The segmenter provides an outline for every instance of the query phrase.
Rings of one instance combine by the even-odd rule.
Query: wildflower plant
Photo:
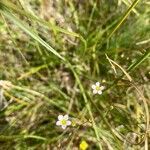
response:
[[[103,91],[105,87],[100,85],[100,82],[96,82],[96,83],[92,85],[93,93],[93,94],[97,94],[101,95],[102,93],[102,89]]]
[[[56,123],[57,126],[61,126],[63,128],[61,129],[66,129],[66,127],[71,125],[71,121],[69,120],[69,116],[68,115],[64,115],[63,117],[63,115],[59,115],[58,117],[58,121]]]

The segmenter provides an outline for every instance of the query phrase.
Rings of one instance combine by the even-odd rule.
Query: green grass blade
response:
[[[140,0],[135,0],[129,8],[122,18],[113,30],[108,37],[108,39],[112,37],[112,36],[118,29],[123,23],[132,11],[135,6],[137,5]]]
[[[48,27],[52,28],[52,29],[62,33],[67,34],[71,36],[78,37],[80,37],[80,35],[74,32],[71,32],[64,29],[55,25],[51,24],[51,23],[41,19],[37,16],[35,16],[31,14],[30,13],[20,9],[15,5],[13,3],[6,1],[2,0],[0,3],[6,7],[10,10],[12,10],[18,14],[25,16],[29,18],[42,24],[43,25],[47,26]]]
[[[1,11],[1,13],[13,22],[19,27],[26,33],[31,36],[31,37],[37,41],[49,51],[51,52],[59,58],[64,61],[65,61],[65,58],[63,57],[55,50],[47,43],[32,31],[33,30],[29,28],[26,24],[21,21],[16,17],[14,15],[7,11]]]
[[[150,49],[146,51],[144,55],[135,62],[136,63],[131,64],[127,70],[129,72],[134,69],[136,68],[145,60],[150,56]]]
[[[55,31],[66,34],[71,36],[76,37],[80,39],[84,45],[84,52],[87,48],[87,44],[86,41],[83,37],[83,36],[77,33],[68,31],[67,30],[55,25],[50,22],[48,22],[44,20],[43,20],[37,16],[35,16],[31,14],[30,13],[20,9],[13,4],[13,3],[6,1],[2,0],[0,3],[3,6],[9,9],[10,10],[12,10],[18,14],[25,16],[33,20],[38,22],[39,23],[40,23],[46,27],[50,28]]]
[[[9,141],[11,140],[22,139],[20,138],[24,139],[33,138],[31,139],[44,140],[45,142],[46,138],[34,135],[16,135],[8,136],[0,135],[0,141]]]
[[[74,69],[70,63],[68,63],[69,67],[72,71],[76,80],[78,84],[83,97],[85,104],[90,116],[92,123],[93,128],[96,136],[97,140],[100,141],[100,139],[97,126],[94,119],[90,105],[88,102],[88,100],[83,86],[77,74]],[[98,142],[99,148],[101,150],[102,148],[101,144],[102,143]]]

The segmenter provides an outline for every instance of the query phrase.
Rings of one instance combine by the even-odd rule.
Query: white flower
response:
[[[100,86],[100,84],[101,83],[97,82],[93,85],[92,84],[93,94],[97,94],[101,95],[102,93],[102,89],[103,91],[105,87],[104,86]]]
[[[64,115],[63,117],[63,115],[59,115],[58,117],[58,121],[56,123],[57,126],[60,126],[64,129],[66,129],[67,126],[71,125],[71,121],[69,121],[69,119],[68,115]]]

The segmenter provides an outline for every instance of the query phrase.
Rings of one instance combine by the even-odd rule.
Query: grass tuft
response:
[[[149,125],[150,119],[149,114],[150,104],[149,102],[150,96],[149,92],[150,88],[149,82],[150,78],[149,65],[150,67],[150,17],[149,2],[146,0],[106,0],[93,0],[89,1],[77,0],[61,0],[57,1],[53,0],[29,0],[25,1],[21,0],[1,0],[0,3],[0,105],[0,150],[47,150],[51,149],[66,150],[85,149],[116,150],[126,149],[137,150],[148,150],[150,145],[149,140]],[[101,83],[96,88],[97,82]],[[63,116],[68,114],[69,118]],[[61,121],[61,114],[64,118]],[[71,125],[66,123],[71,121]]]

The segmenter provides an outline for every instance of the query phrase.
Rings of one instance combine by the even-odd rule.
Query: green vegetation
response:
[[[150,101],[150,70],[150,2],[146,0],[75,0],[1,0],[0,3],[0,100],[0,150],[74,150],[79,149],[84,150],[88,149],[95,150],[148,150],[150,146],[150,128],[149,124],[150,120],[149,113]],[[59,115],[66,115],[67,113],[72,124],[63,130],[61,126],[57,126],[56,122]],[[103,91],[101,87],[96,87],[96,90],[102,90],[102,94],[93,94],[92,85],[98,82],[106,88]],[[62,120],[62,125],[66,124],[67,120]]]

